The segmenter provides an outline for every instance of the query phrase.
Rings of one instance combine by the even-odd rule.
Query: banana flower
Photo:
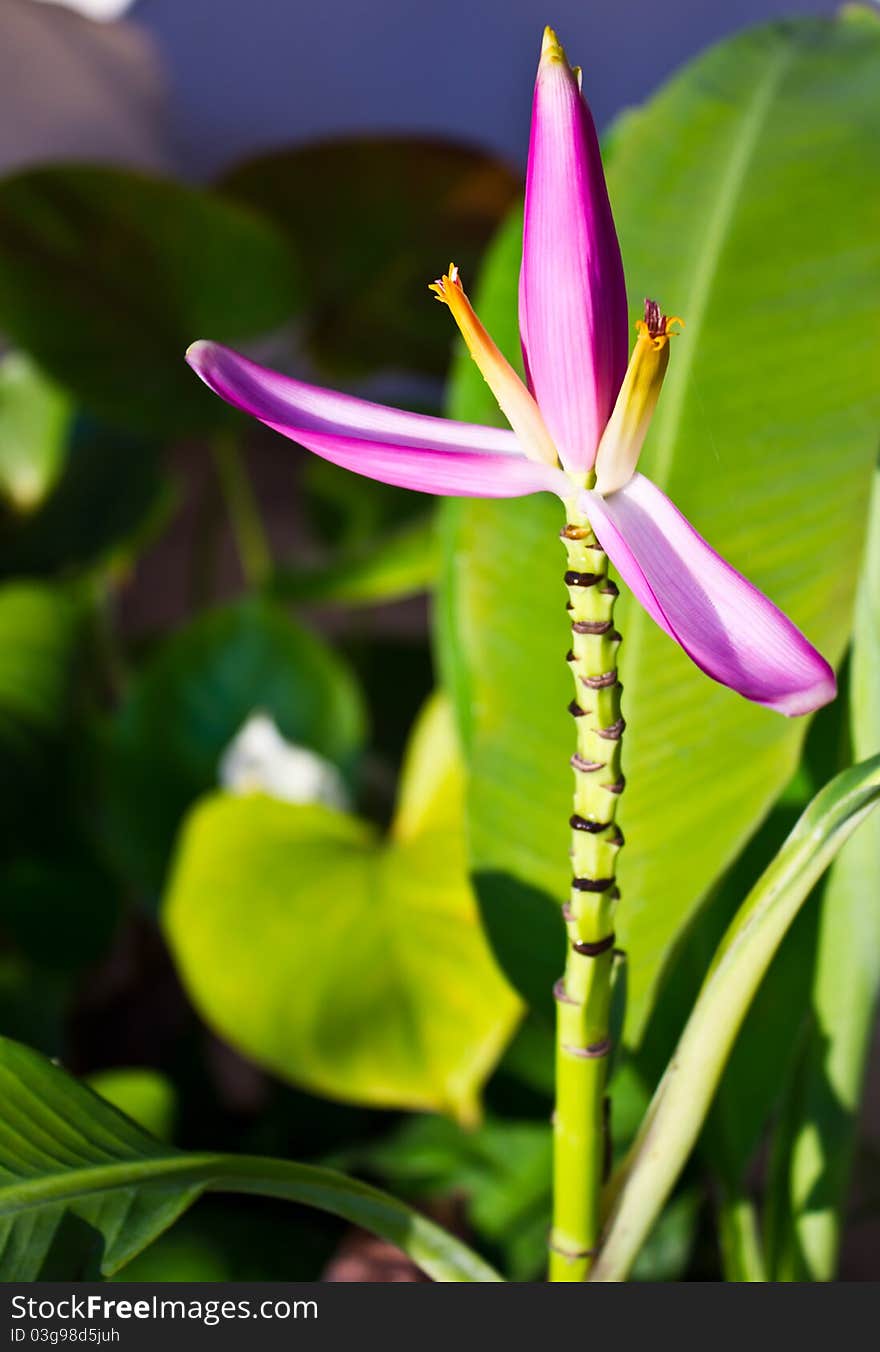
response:
[[[649,300],[628,361],[628,310],[623,268],[593,120],[581,90],[580,71],[571,69],[552,30],[546,30],[535,87],[526,189],[519,320],[527,383],[523,383],[474,313],[454,265],[431,289],[448,308],[511,428],[503,430],[410,413],[316,387],[261,367],[212,341],[194,342],[186,357],[199,376],[221,398],[329,461],[379,481],[433,494],[501,498],[547,491],[578,507],[614,566],[649,614],[706,674],[755,702],[791,716],[808,713],[835,697],[835,676],[829,665],[782,612],[708,545],[663,492],[637,469],[638,458],[661,388],[677,324]]]

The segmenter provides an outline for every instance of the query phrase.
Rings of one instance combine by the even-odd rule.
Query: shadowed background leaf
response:
[[[92,166],[35,168],[0,182],[0,329],[31,355],[90,412],[137,431],[158,431],[174,435],[214,427],[229,417],[221,402],[210,398],[182,360],[187,346],[198,337],[240,341],[287,322],[299,307],[301,296],[298,267],[282,235],[253,212],[205,192],[126,170]]]
[[[434,375],[446,370],[450,351],[449,330],[433,312],[427,284],[446,267],[452,255],[464,268],[472,268],[521,188],[520,176],[502,162],[477,148],[412,137],[382,138],[359,137],[275,152],[234,167],[217,185],[223,195],[260,211],[284,231],[304,264],[304,284],[307,289],[307,344],[325,370],[356,374],[386,365]]]
[[[768,1223],[773,1279],[829,1281],[835,1277],[848,1206],[859,1110],[880,985],[880,825],[874,817],[846,844],[830,873],[821,906],[818,949],[808,1010],[809,1022],[787,1108],[777,1131]],[[851,727],[854,755],[862,759],[880,750],[880,699],[877,682],[880,665],[880,478],[875,475],[870,528],[858,598],[851,670]]]
[[[172,636],[142,669],[119,710],[105,730],[106,833],[114,856],[150,891],[159,889],[175,835],[189,804],[218,784],[221,755],[251,715],[260,710],[271,717],[287,740],[310,748],[351,773],[363,738],[365,717],[360,692],[346,664],[322,641],[272,602],[250,598],[208,611],[177,636]]]

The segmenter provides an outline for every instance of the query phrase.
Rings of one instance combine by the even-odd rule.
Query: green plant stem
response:
[[[586,1281],[599,1239],[601,1191],[607,1153],[605,1099],[608,1060],[614,913],[619,893],[615,882],[616,856],[623,842],[615,817],[623,782],[620,766],[622,724],[616,660],[620,637],[612,624],[617,588],[607,575],[607,560],[586,520],[570,504],[568,522],[562,533],[567,556],[566,579],[572,635],[569,659],[576,691],[570,708],[576,727],[576,754],[572,759],[575,781],[572,823],[572,886],[565,913],[569,943],[564,977],[557,983],[556,1104],[554,1116],[554,1204],[550,1251],[550,1281]]]
[[[234,535],[244,577],[250,587],[261,588],[267,580],[272,570],[271,553],[257,502],[240,450],[238,439],[234,432],[223,430],[212,437],[211,446],[216,470]]]

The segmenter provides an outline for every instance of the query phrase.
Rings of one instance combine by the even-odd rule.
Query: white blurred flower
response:
[[[136,0],[37,0],[38,3],[51,3],[74,10],[91,19],[102,21],[107,21],[116,19],[132,8]]]
[[[263,712],[254,712],[246,721],[222,755],[219,765],[219,776],[222,787],[234,794],[264,793],[282,801],[294,803],[320,802],[333,807],[344,808],[349,804],[342,776],[334,765],[313,751],[286,741],[270,716]]]

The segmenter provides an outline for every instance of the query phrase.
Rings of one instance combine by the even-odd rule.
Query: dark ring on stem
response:
[[[613,669],[596,677],[580,676],[581,683],[586,687],[595,690],[611,687],[617,683],[617,668]]]
[[[560,532],[560,538],[565,539],[578,540],[582,540],[588,537],[591,533],[590,528],[570,523],[567,523]]]
[[[593,834],[598,834],[612,826],[613,822],[598,822],[587,819],[577,814],[572,814],[569,819],[569,825],[575,830],[586,832]]]
[[[600,594],[616,597],[619,595],[619,589],[614,581],[610,579],[606,579],[606,585],[600,589]]]
[[[594,893],[602,893],[614,886],[616,880],[612,877],[596,879],[583,877],[573,877],[571,883],[572,888],[579,891]]]
[[[570,765],[577,771],[584,773],[593,773],[606,767],[606,763],[589,761],[577,753],[570,757]]]
[[[599,582],[604,580],[604,574],[567,570],[564,575],[564,581],[566,586],[570,587],[589,588],[594,586]]]
[[[580,1059],[600,1059],[608,1055],[611,1049],[611,1038],[606,1038],[601,1041],[583,1048],[573,1046],[569,1044],[562,1044],[562,1050]]]
[[[625,785],[625,778],[622,774],[617,781],[611,784],[602,785],[608,792],[619,795],[624,791]]]
[[[567,707],[569,713],[576,718],[584,716],[587,711],[582,708],[577,702],[576,700],[572,700]]]
[[[572,947],[579,955],[594,958],[606,952],[613,947],[616,937],[613,932],[599,941],[591,942],[581,941],[572,943]]]
[[[553,1252],[569,1260],[574,1261],[594,1258],[598,1256],[599,1250],[595,1248],[577,1251],[569,1250],[555,1243],[550,1237],[548,1240],[548,1248]]]
[[[599,737],[606,740],[615,741],[620,739],[625,729],[626,725],[624,718],[620,718],[612,725],[606,728],[596,730]]]
[[[567,993],[565,987],[564,976],[555,982],[553,988],[554,999],[561,1003],[572,1005],[579,1003]]]
[[[600,635],[608,632],[612,626],[611,619],[602,621],[572,621],[571,628],[574,633],[585,635]]]

